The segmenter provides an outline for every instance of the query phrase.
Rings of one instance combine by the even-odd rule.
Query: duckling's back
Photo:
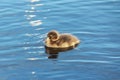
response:
[[[74,45],[79,43],[80,41],[74,36],[70,34],[61,34],[58,41],[59,45],[57,46],[65,47],[74,46]]]

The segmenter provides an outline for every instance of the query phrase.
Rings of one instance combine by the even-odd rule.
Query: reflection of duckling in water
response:
[[[59,34],[57,31],[54,30],[50,31],[47,35],[47,40],[46,38],[45,43],[46,47],[55,48],[62,48],[73,47],[74,48],[76,44],[79,44],[80,42],[80,40],[76,37],[70,34]]]

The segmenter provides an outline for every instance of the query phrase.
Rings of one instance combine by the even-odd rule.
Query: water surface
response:
[[[91,1],[89,0],[36,0],[0,0],[0,20],[1,18],[0,25],[0,62],[0,80],[120,80],[120,26],[120,0],[100,0],[102,1],[94,0]],[[46,33],[53,29],[57,30],[62,33],[70,33],[76,36],[81,40],[81,44],[75,49],[70,51],[60,53],[58,59],[47,59],[47,55],[44,51],[44,45],[43,41],[45,38]]]

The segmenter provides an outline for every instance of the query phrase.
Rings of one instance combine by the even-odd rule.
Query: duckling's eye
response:
[[[57,38],[57,34],[53,34],[53,37],[56,38]]]

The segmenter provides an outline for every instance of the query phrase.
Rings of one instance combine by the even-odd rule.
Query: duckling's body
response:
[[[76,37],[70,34],[59,34],[57,31],[53,30],[49,32],[45,41],[45,45],[48,47],[55,48],[64,48],[71,47],[71,46],[75,47],[75,45],[80,43],[80,40]]]

